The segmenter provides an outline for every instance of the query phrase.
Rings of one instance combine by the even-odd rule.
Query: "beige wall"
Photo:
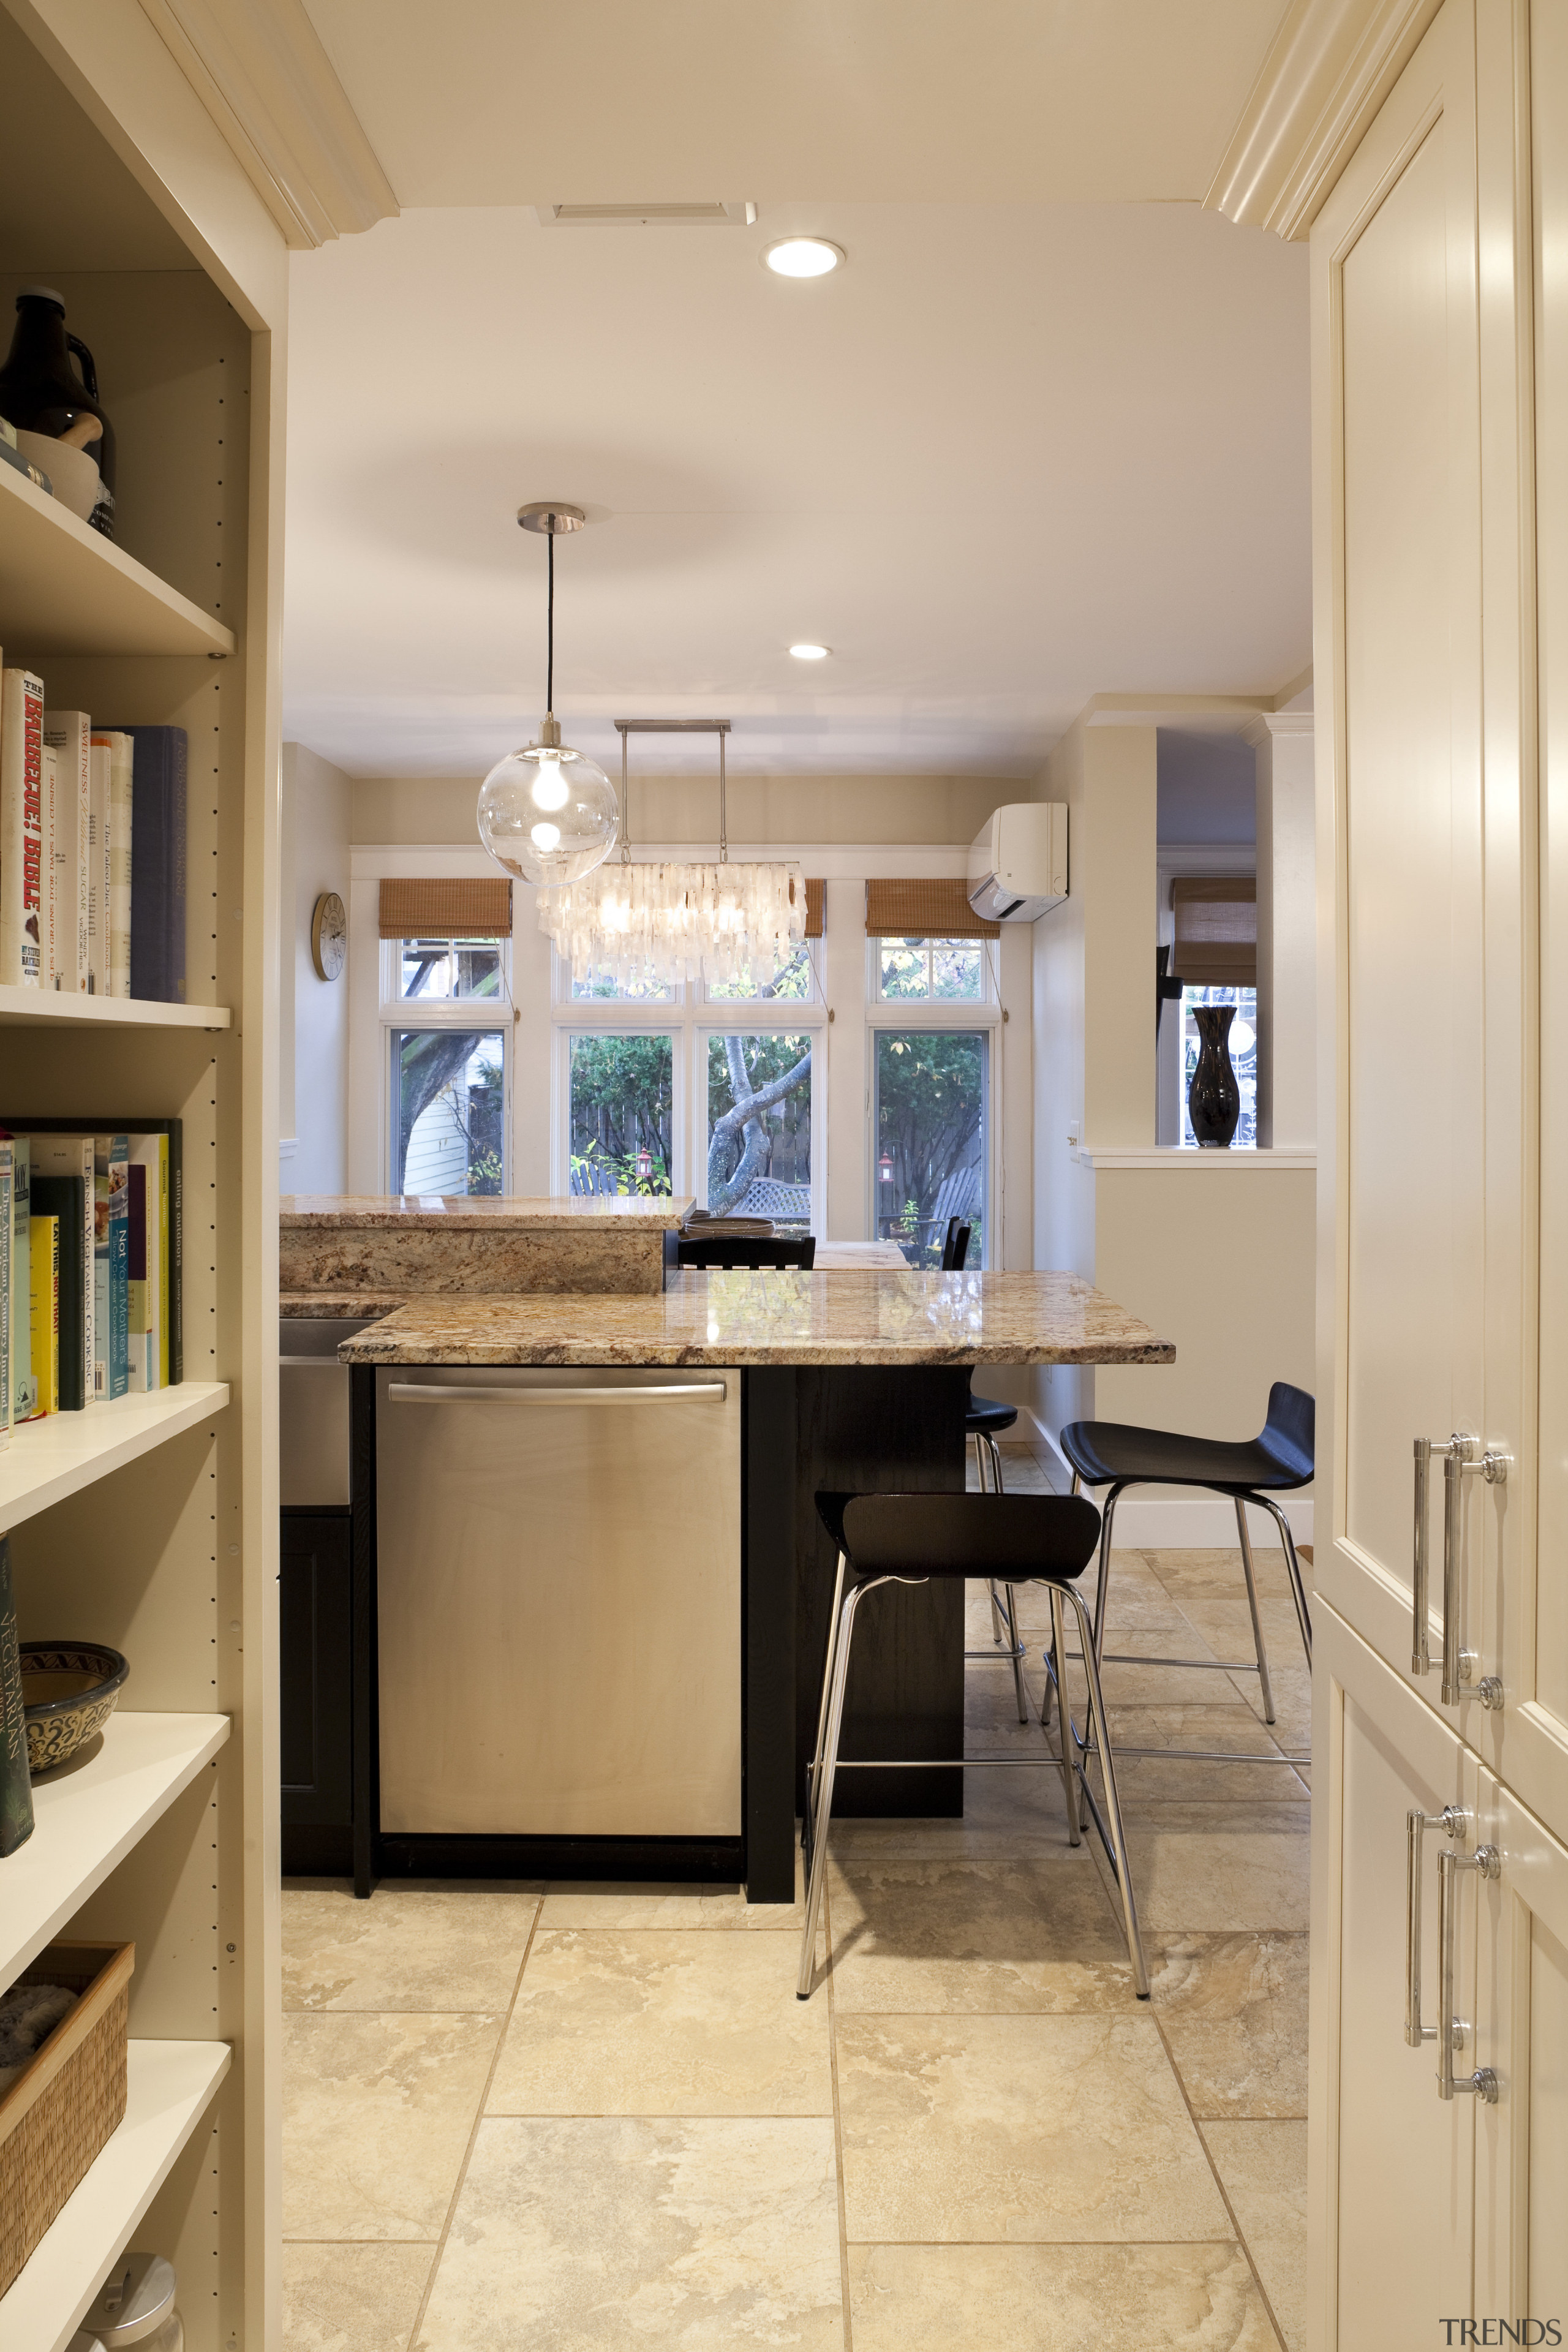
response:
[[[1315,1171],[1310,1167],[1276,1167],[1251,1152],[1228,1155],[1219,1164],[1095,1170],[1096,1282],[1176,1345],[1174,1365],[1100,1369],[1095,1375],[1095,1412],[1103,1418],[1234,1440],[1255,1436],[1264,1423],[1270,1381],[1282,1379],[1310,1392],[1314,1388]]]
[[[1020,779],[890,775],[784,778],[731,777],[727,795],[729,837],[736,843],[932,844],[969,843],[997,805],[1031,797],[1030,784]],[[477,840],[475,814],[479,777],[360,779],[353,783],[352,838],[355,843],[397,845],[447,843],[465,845]],[[717,843],[717,774],[638,780],[634,768],[629,792],[632,843]]]
[[[325,983],[316,973],[311,953],[311,921],[316,900],[322,892],[335,891],[348,907],[350,897],[350,824],[353,786],[349,776],[303,746],[287,743],[282,758],[283,906],[292,939],[286,935],[280,962],[280,1135],[295,1139],[295,1152],[279,1166],[282,1191],[334,1193],[347,1190],[347,1128],[349,1070],[349,977]]]

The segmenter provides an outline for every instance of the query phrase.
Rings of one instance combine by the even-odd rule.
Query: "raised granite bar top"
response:
[[[396,1300],[429,1294],[592,1293],[653,1296],[662,1289],[665,1238],[692,1204],[689,1198],[608,1195],[532,1198],[518,1196],[296,1196],[284,1197],[279,1209],[279,1277],[280,1292],[296,1299],[311,1295],[374,1294]]]
[[[279,1201],[279,1228],[367,1230],[392,1227],[401,1231],[469,1229],[480,1232],[574,1233],[608,1226],[658,1233],[676,1229],[695,1202],[689,1197],[601,1194],[586,1196],[336,1196],[285,1195]]]
[[[340,1360],[352,1364],[553,1364],[584,1366],[909,1365],[1039,1363],[1156,1364],[1174,1360],[1174,1347],[1079,1276],[1067,1272],[900,1273],[843,1270],[835,1273],[692,1272],[672,1275],[659,1296],[560,1295],[421,1297],[393,1312],[339,1348]]]

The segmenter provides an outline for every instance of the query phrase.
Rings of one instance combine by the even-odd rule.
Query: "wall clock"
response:
[[[342,900],[335,892],[326,892],[318,897],[314,906],[311,927],[311,953],[315,971],[323,981],[332,982],[341,976],[346,961],[347,944],[346,911]]]

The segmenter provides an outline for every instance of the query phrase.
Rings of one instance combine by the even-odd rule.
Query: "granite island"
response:
[[[952,1491],[964,1486],[963,1409],[971,1368],[986,1364],[1169,1362],[1174,1349],[1080,1277],[1066,1273],[661,1273],[662,1287],[490,1287],[467,1251],[437,1279],[405,1248],[395,1305],[388,1260],[315,1255],[313,1292],[298,1286],[285,1310],[331,1297],[336,1314],[356,1298],[378,1317],[338,1351],[353,1371],[356,1488],[367,1500],[363,1591],[373,1618],[377,1387],[415,1367],[593,1367],[735,1370],[741,1374],[740,1472],[742,1803],[740,1837],[700,1842],[384,1835],[376,1792],[356,1844],[356,1879],[365,1887],[383,1873],[743,1878],[752,1901],[787,1901],[793,1894],[795,1825],[814,1722],[835,1560],[812,1502],[819,1487],[878,1486]],[[844,1754],[940,1758],[963,1752],[963,1593],[926,1585],[888,1594],[877,1641],[858,1660],[847,1715]],[[851,1776],[842,1808],[872,1814],[961,1812],[962,1775],[904,1770]],[[416,1227],[400,1203],[331,1204],[406,1233],[468,1231],[447,1209],[475,1209],[498,1237],[525,1207],[543,1214],[560,1204],[428,1204]],[[361,1737],[363,1773],[374,1784],[380,1759],[372,1682]],[[685,1204],[650,1202],[664,1231]],[[581,1213],[556,1231],[595,1232]],[[636,1219],[596,1228],[629,1234]]]

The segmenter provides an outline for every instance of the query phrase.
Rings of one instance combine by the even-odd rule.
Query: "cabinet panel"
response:
[[[352,1820],[351,1515],[286,1512],[281,1515],[279,1578],[280,1751],[285,1867],[304,1870],[333,1866],[313,1842],[292,1833],[306,1827],[347,1826]]]
[[[1499,2102],[1479,2116],[1477,2315],[1556,2321],[1568,2335],[1568,1850],[1492,1775],[1482,1771],[1479,1836],[1498,1850],[1499,1875],[1479,1885],[1479,2058],[1499,2075]]]
[[[1474,1813],[1477,1764],[1454,1734],[1327,1608],[1319,1626],[1320,1715],[1314,1837],[1321,1849],[1314,1895],[1312,1961],[1315,2011],[1310,2095],[1313,2231],[1324,2352],[1386,2352],[1390,2346],[1443,2342],[1439,2320],[1471,2311],[1475,2101],[1437,2099],[1436,2044],[1412,2048],[1405,2040],[1407,1811],[1414,1806],[1433,1816],[1452,1803]],[[1425,1836],[1421,1932],[1425,2023],[1436,2023],[1438,1972],[1437,1852],[1446,1841],[1436,1829]],[[1474,2003],[1475,1903],[1463,1909],[1457,1956],[1458,2003]]]

